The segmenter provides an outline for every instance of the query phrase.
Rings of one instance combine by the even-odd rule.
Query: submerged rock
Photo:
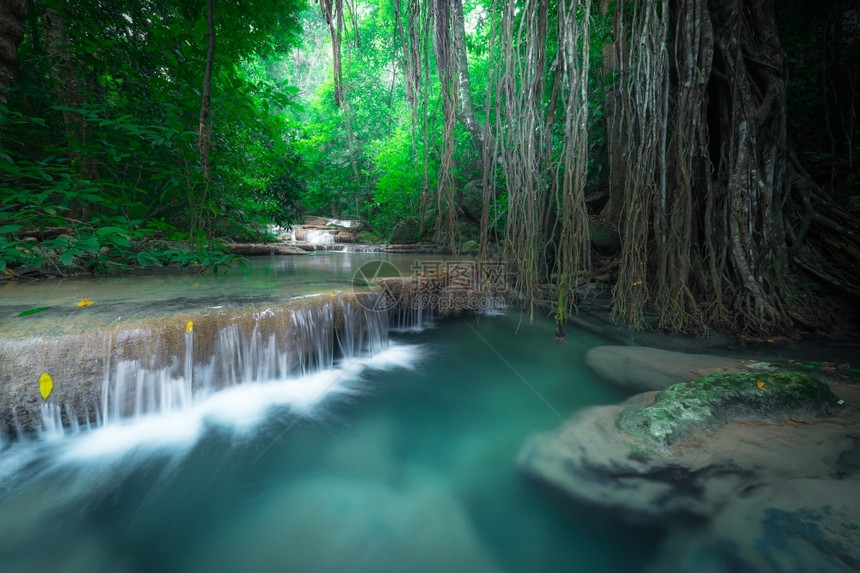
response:
[[[771,481],[789,478],[814,478],[832,476],[841,454],[851,449],[860,435],[860,416],[855,409],[841,407],[826,385],[806,376],[782,373],[759,375],[714,375],[695,382],[676,385],[665,391],[639,394],[618,405],[585,409],[556,431],[532,437],[521,450],[516,464],[524,474],[561,491],[579,501],[619,510],[629,516],[646,519],[681,514],[709,517],[745,491]]]
[[[860,485],[857,479],[794,479],[772,483],[769,487],[755,489],[729,502],[717,516],[699,528],[689,527],[673,532],[662,545],[655,560],[647,569],[647,573],[664,573],[694,571],[721,573],[732,573],[736,571],[786,571],[851,572],[860,570],[860,508],[856,500]]]
[[[317,573],[362,572],[446,572],[493,573],[500,570],[470,522],[468,511],[444,485],[432,482],[414,481],[393,485],[370,480],[345,478],[334,475],[319,475],[293,481],[268,493],[245,513],[236,515],[233,521],[198,546],[199,551],[185,563],[183,569],[190,572],[231,571],[283,571]]]
[[[596,373],[608,381],[623,388],[635,391],[661,390],[673,384],[697,380],[706,375],[718,372],[766,372],[774,369],[769,363],[744,360],[733,358],[703,354],[692,354],[638,346],[601,346],[590,349],[586,354],[585,362]]]

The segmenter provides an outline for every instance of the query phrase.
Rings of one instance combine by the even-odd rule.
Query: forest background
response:
[[[368,225],[365,239],[396,242],[431,241],[441,248],[505,261],[524,306],[531,312],[546,306],[562,327],[590,283],[608,281],[614,319],[636,328],[649,324],[673,332],[730,331],[755,338],[792,337],[800,331],[840,332],[851,327],[849,310],[860,298],[860,184],[857,110],[860,73],[860,9],[847,1],[633,0],[622,2],[575,0],[324,0],[312,5],[303,0],[4,0],[0,9],[0,268],[8,279],[28,274],[111,273],[142,266],[173,264],[214,267],[231,262],[223,242],[271,240],[270,225],[287,226],[308,214],[360,220]]]

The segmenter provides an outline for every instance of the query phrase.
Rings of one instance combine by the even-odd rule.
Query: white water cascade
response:
[[[69,461],[118,456],[168,447],[176,455],[189,450],[213,424],[226,427],[239,435],[256,427],[275,409],[292,415],[311,416],[333,396],[362,394],[367,370],[385,370],[396,367],[413,368],[421,354],[419,346],[390,343],[388,313],[370,310],[355,302],[327,296],[313,298],[312,303],[288,309],[288,321],[274,309],[255,313],[250,322],[226,324],[209,338],[189,327],[180,344],[165,334],[161,351],[174,345],[172,354],[115,358],[106,363],[99,411],[87,414],[84,422],[62,427],[62,407],[70,419],[77,417],[68,405],[44,405],[41,438],[46,440],[79,434],[65,446],[64,460]],[[107,338],[104,349],[108,355],[128,354],[122,335]],[[272,323],[287,325],[279,331],[271,330]],[[126,333],[126,337],[140,336],[144,333]]]
[[[312,244],[335,244],[335,237],[331,232],[317,229],[312,229],[308,231],[306,241]]]
[[[374,356],[388,348],[388,314],[367,310],[359,305],[333,298],[329,301],[303,306],[289,310],[289,323],[284,332],[266,331],[277,311],[270,310],[254,313],[250,333],[239,323],[229,324],[218,330],[210,347],[195,353],[194,330],[185,333],[183,349],[173,349],[176,354],[166,357],[139,357],[117,360],[106,368],[102,397],[101,420],[106,424],[153,414],[167,415],[188,410],[215,393],[244,384],[259,383],[301,384],[303,377],[334,368],[338,361]]]

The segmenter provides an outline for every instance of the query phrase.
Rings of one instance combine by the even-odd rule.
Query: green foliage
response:
[[[99,272],[151,264],[223,265],[230,259],[214,239],[219,236],[260,238],[271,223],[286,225],[301,213],[297,201],[304,189],[303,162],[292,144],[299,129],[293,117],[298,111],[297,88],[269,76],[263,62],[296,46],[300,30],[295,14],[307,4],[304,0],[251,0],[241,4],[216,2],[216,59],[211,108],[211,181],[204,179],[198,152],[200,99],[207,38],[205,2],[181,0],[152,4],[126,3],[78,3],[50,0],[34,4],[28,17],[30,30],[18,52],[23,75],[9,97],[9,109],[0,109],[0,194],[0,266],[10,267],[54,268],[56,272],[67,272],[69,267]],[[48,9],[58,14],[68,42],[59,47],[42,36]]]

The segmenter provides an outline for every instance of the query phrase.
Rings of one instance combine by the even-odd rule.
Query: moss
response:
[[[768,422],[793,418],[828,417],[838,412],[838,400],[827,384],[804,374],[789,372],[773,372],[760,374],[716,373],[693,382],[676,384],[658,393],[653,403],[624,410],[616,420],[617,429],[630,441],[662,449],[693,438],[701,432],[712,430],[731,420],[755,420]]]

